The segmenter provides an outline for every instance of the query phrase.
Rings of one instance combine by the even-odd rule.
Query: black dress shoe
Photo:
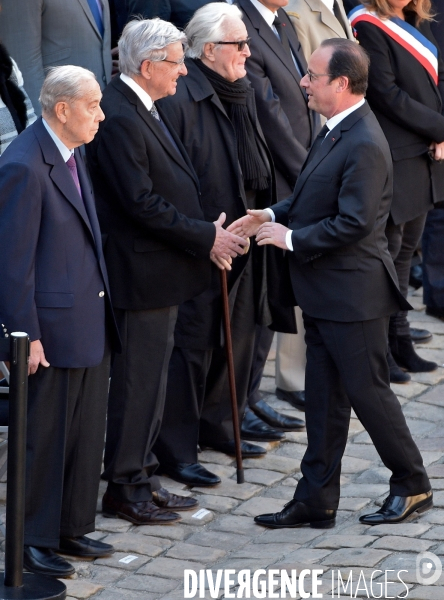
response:
[[[154,502],[147,501],[133,502],[118,500],[107,491],[104,495],[102,501],[102,510],[103,516],[113,518],[118,517],[129,521],[137,525],[157,525],[170,524],[181,519],[180,515],[174,512],[168,511],[158,507]]]
[[[251,409],[264,422],[273,427],[278,428],[284,431],[302,431],[305,427],[305,422],[298,418],[281,414],[276,411],[263,400],[262,399],[252,406]]]
[[[415,351],[410,335],[402,336],[399,335],[393,336],[389,334],[389,338],[390,348],[393,358],[398,366],[410,372],[430,372],[436,370],[438,367],[437,363],[432,361],[428,361],[420,357]]]
[[[182,510],[182,511],[195,509],[198,505],[198,501],[196,498],[177,495],[168,491],[164,488],[160,488],[160,489],[152,493],[153,499],[153,503],[159,507],[166,510]]]
[[[266,455],[266,450],[260,446],[255,445],[245,441],[241,441],[241,452],[243,458],[257,458]],[[227,454],[231,456],[236,456],[235,445],[234,440],[224,442],[213,442],[210,444],[202,443],[202,447],[208,447],[220,452]]]
[[[159,472],[164,474],[176,481],[190,486],[209,487],[219,484],[221,481],[220,477],[209,471],[199,463],[178,463],[174,465],[164,465],[159,468]]]
[[[23,563],[24,569],[30,572],[58,578],[63,578],[68,577],[76,571],[73,566],[55,553],[53,550],[47,548],[30,546],[24,546],[24,561]]]
[[[388,348],[387,357],[387,361],[389,368],[390,383],[398,383],[402,384],[407,383],[411,380],[411,376],[400,368],[396,363],[389,349]]]
[[[293,499],[285,505],[282,511],[278,513],[273,513],[263,514],[255,517],[254,520],[257,524],[270,528],[293,528],[308,524],[313,528],[326,529],[334,527],[335,524],[336,510],[326,509],[321,509],[307,506],[303,503]]]
[[[425,329],[421,329],[409,327],[410,336],[411,338],[414,343],[425,343],[429,342],[433,337],[433,334],[429,331]]]
[[[289,391],[283,390],[277,387],[275,393],[277,398],[281,399],[286,401],[294,407],[300,410],[305,411],[305,390],[299,391]]]
[[[285,436],[283,431],[279,431],[268,426],[262,419],[257,416],[247,407],[244,417],[242,421],[240,434],[242,439],[253,441],[281,441]]]
[[[425,493],[413,496],[402,497],[400,496],[389,495],[380,509],[374,513],[361,516],[359,521],[367,525],[375,525],[401,523],[410,515],[415,512],[420,513],[424,512],[433,507],[433,493],[431,490]]]
[[[425,311],[427,315],[432,316],[444,321],[444,309],[427,306]]]
[[[65,537],[60,538],[59,550],[61,553],[79,557],[86,557],[97,558],[113,554],[115,550],[113,546],[109,544],[83,536],[70,538]]]

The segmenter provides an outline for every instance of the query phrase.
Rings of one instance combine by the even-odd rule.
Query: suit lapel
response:
[[[297,181],[293,196],[293,203],[295,202],[304,185],[308,181],[311,174],[330,152],[342,137],[342,133],[353,127],[353,125],[371,110],[366,102],[364,105],[350,114],[327,134],[322,144],[314,157],[310,161],[310,152],[307,157]]]
[[[327,7],[322,0],[306,0],[312,11],[320,13],[321,21],[341,38],[347,33],[343,26],[336,17]],[[341,14],[342,17],[342,11]]]
[[[95,204],[90,182],[87,175],[85,166],[79,150],[75,148],[75,155],[79,179],[83,198],[83,202],[88,218],[88,224],[95,241],[98,255],[101,256],[101,236],[100,229],[97,217]]]
[[[35,124],[35,132],[40,144],[45,162],[51,166],[49,175],[52,180],[61,193],[66,199],[76,210],[92,234],[92,230],[83,200],[80,196],[68,168],[65,163],[60,152],[45,128],[40,118]]]
[[[92,14],[87,0],[69,0],[67,1],[75,2],[79,2],[88,19],[89,20],[91,25],[100,39],[102,39],[102,37],[99,31],[95,20]],[[103,13],[104,19],[105,17],[105,10]]]

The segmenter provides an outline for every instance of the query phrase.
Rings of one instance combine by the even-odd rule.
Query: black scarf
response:
[[[259,190],[266,189],[269,185],[270,172],[259,150],[259,142],[247,108],[247,97],[249,89],[249,85],[243,78],[231,83],[216,72],[205,65],[200,59],[194,61],[207,78],[222,102],[235,130],[240,164],[244,179],[246,189]]]
[[[24,94],[17,84],[10,79],[13,69],[13,64],[5,47],[0,43],[0,96],[9,111],[19,134],[26,128],[27,120],[27,115],[26,98]]]

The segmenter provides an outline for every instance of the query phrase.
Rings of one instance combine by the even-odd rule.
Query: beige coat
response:
[[[289,0],[288,4],[285,8],[295,29],[302,47],[303,52],[307,60],[307,62],[314,50],[316,50],[323,40],[331,38],[345,38],[354,39],[352,31],[343,6],[342,0],[337,0],[341,19],[339,21],[321,0]]]

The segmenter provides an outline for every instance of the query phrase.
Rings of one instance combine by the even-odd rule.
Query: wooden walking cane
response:
[[[235,447],[237,472],[237,483],[240,484],[244,483],[244,473],[242,461],[241,442],[240,436],[239,417],[237,402],[237,397],[235,383],[234,360],[233,355],[230,316],[228,296],[227,276],[225,268],[220,273],[221,279],[223,310],[226,352],[228,372],[232,413],[233,427]]]

